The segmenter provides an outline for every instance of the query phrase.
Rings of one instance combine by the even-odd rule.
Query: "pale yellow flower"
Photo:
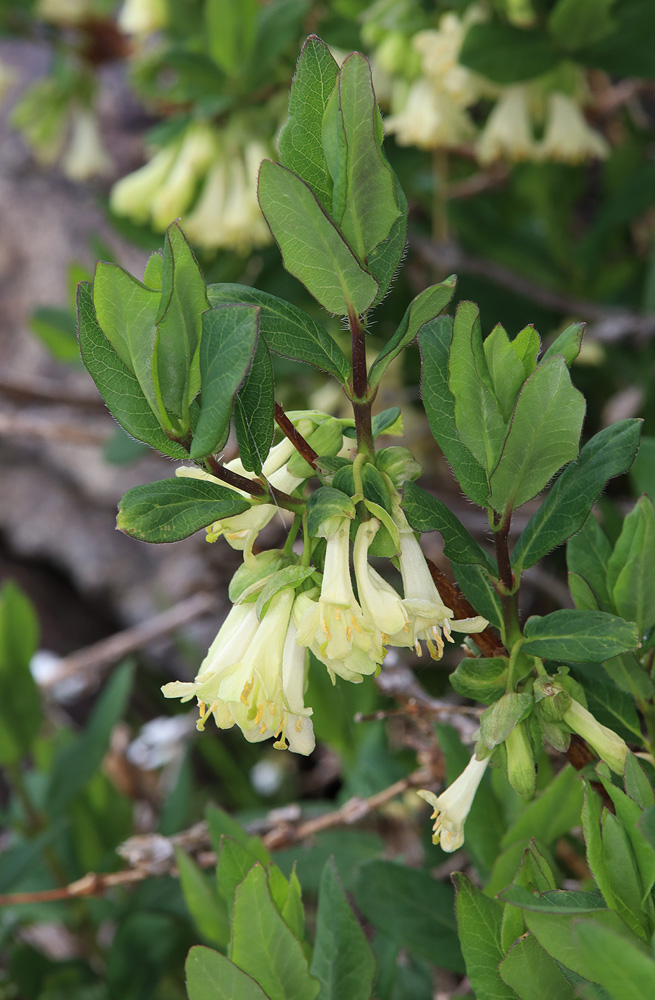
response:
[[[416,793],[433,807],[432,819],[434,820],[432,840],[435,845],[439,842],[443,851],[450,853],[460,848],[464,842],[464,825],[479,785],[489,763],[490,757],[480,760],[473,756],[462,774],[443,792],[438,796],[428,790],[421,790]]]
[[[475,131],[473,124],[464,109],[458,105],[448,93],[436,91],[430,81],[421,78],[410,86],[405,100],[401,109],[385,119],[385,129],[387,133],[394,134],[399,144],[405,146],[413,145],[423,149],[432,149],[455,146],[472,137]]]
[[[93,112],[88,109],[79,109],[72,113],[72,135],[67,149],[61,161],[61,168],[63,172],[72,182],[83,182],[95,176],[101,176],[110,173],[112,169],[112,162],[103,146],[96,118]]]
[[[556,160],[569,163],[578,163],[588,159],[604,159],[609,155],[610,147],[604,137],[587,123],[581,108],[575,101],[561,93],[553,93],[548,96],[548,106],[545,133],[542,141],[539,145],[540,158]]]
[[[480,163],[485,165],[501,158],[512,160],[537,160],[540,156],[540,148],[534,137],[529,108],[529,93],[525,84],[507,88],[490,113],[482,132],[476,143],[476,154]]]

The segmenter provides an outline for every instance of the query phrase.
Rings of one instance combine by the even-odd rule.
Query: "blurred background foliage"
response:
[[[304,817],[325,814],[356,796],[372,796],[407,776],[419,761],[439,781],[461,772],[475,723],[449,689],[448,674],[458,657],[428,666],[412,657],[390,664],[385,684],[330,685],[325,671],[310,673],[318,751],[306,762],[246,743],[229,731],[196,736],[190,712],[162,700],[158,686],[175,676],[193,676],[221,616],[234,554],[193,539],[152,555],[136,542],[113,536],[112,508],[125,487],[161,476],[167,467],[112,425],[79,362],[72,302],[77,281],[89,277],[97,256],[137,272],[171,221],[179,217],[209,281],[241,281],[317,310],[302,286],[284,271],[255,199],[258,164],[274,152],[296,58],[306,34],[319,33],[338,55],[357,48],[369,56],[388,135],[386,149],[409,200],[410,226],[407,260],[370,333],[372,353],[394,332],[410,296],[456,271],[459,297],[480,303],[485,333],[500,321],[511,335],[532,322],[547,343],[572,321],[588,322],[587,339],[571,376],[589,401],[585,436],[624,416],[644,417],[644,442],[629,479],[616,480],[600,504],[605,531],[615,540],[624,514],[643,491],[655,501],[655,48],[655,8],[649,0],[489,0],[485,2],[253,0],[0,0],[0,92],[3,102],[1,269],[4,325],[0,361],[2,493],[0,563],[0,761],[3,765],[0,893],[36,893],[34,901],[11,902],[0,911],[0,997],[89,1000],[184,997],[183,964],[189,945],[217,942],[194,918],[194,889],[167,874],[101,892],[55,893],[91,872],[101,877],[125,868],[116,847],[139,838],[170,837],[201,821],[209,802],[268,833],[278,831],[276,861],[288,876],[294,862],[310,905],[326,858],[333,854],[343,885],[364,916],[378,961],[378,998],[449,996],[463,979],[449,883],[412,923],[417,893],[410,880],[396,884],[392,858],[431,869],[445,860],[430,844],[425,811],[411,791],[366,815],[357,831],[335,826],[299,845],[279,833],[279,817],[261,826],[262,815],[302,799]],[[519,862],[530,810],[495,771],[481,789],[467,828],[466,865],[499,889]],[[406,439],[426,468],[424,485],[444,496],[478,538],[485,534],[427,433],[418,388],[418,357],[408,352],[375,405],[404,405]],[[579,789],[561,778],[550,798],[559,820],[544,828],[542,846],[560,877],[577,878]],[[276,358],[280,403],[339,411],[345,402],[313,373]],[[526,614],[571,605],[561,553],[533,573],[523,598]],[[120,647],[91,645],[127,626],[138,629]],[[212,841],[202,830],[189,848],[200,864]],[[448,930],[447,947],[436,959],[428,943]],[[444,568],[439,539],[430,536],[431,556]],[[420,686],[407,688],[407,666],[415,667]],[[160,611],[153,635],[138,630]],[[284,528],[273,523],[269,541],[275,545]]]

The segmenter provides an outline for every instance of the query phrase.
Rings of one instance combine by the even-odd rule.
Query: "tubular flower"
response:
[[[425,641],[433,659],[441,659],[444,647],[442,634],[452,643],[451,630],[467,633],[482,632],[489,622],[480,616],[459,620],[454,619],[452,610],[443,604],[420,546],[400,509],[396,508],[394,517],[400,533],[400,546],[399,563],[404,589],[403,605],[408,617],[408,622],[402,630],[390,637],[390,644],[398,646],[414,646],[417,655],[421,655],[420,641]]]
[[[166,0],[125,0],[118,13],[117,20],[118,27],[125,33],[139,36],[153,33],[166,26],[168,19],[168,13]]]
[[[431,818],[434,820],[432,840],[435,845],[439,842],[443,851],[451,853],[460,848],[464,842],[464,824],[470,810],[478,787],[489,763],[490,757],[480,760],[473,756],[460,776],[443,792],[438,796],[428,790],[420,790],[416,793],[434,808]]]
[[[539,145],[534,138],[528,103],[528,90],[526,86],[515,86],[508,88],[500,98],[491,112],[476,146],[476,154],[480,163],[485,165],[501,158],[513,160],[537,160],[541,154]]]
[[[248,741],[257,742],[276,736],[276,749],[288,749],[301,754],[309,754],[315,746],[309,708],[304,707],[305,653],[297,644],[295,624],[290,620],[295,591],[287,587],[274,595],[262,620],[258,623],[254,604],[234,606],[203,662],[196,680],[192,683],[174,682],[161,689],[166,697],[197,698],[200,712],[198,728],[203,729],[208,715],[212,713],[218,728],[229,728],[237,724]]]
[[[233,549],[243,551],[246,561],[250,558],[256,535],[270,522],[278,508],[273,504],[255,504],[248,510],[240,514],[214,522],[207,527],[207,542],[215,542],[222,534]],[[262,468],[262,475],[272,487],[287,493],[293,492],[303,480],[290,474],[286,468],[286,464],[295,450],[293,444],[286,438],[271,450]],[[245,497],[248,495],[199,468],[191,467],[181,467],[176,470],[176,476],[194,478],[214,482],[221,486],[231,488]],[[226,464],[225,468],[249,479],[255,479],[254,473],[246,471],[239,460],[236,459]]]
[[[368,564],[368,550],[380,526],[380,522],[375,517],[361,523],[358,529],[354,545],[353,560],[360,604],[366,617],[373,622],[381,634],[381,640],[384,645],[389,641],[389,636],[407,630],[409,620],[409,616],[404,607],[403,600],[393,587],[389,584]]]
[[[617,774],[623,775],[629,749],[626,743],[617,733],[599,723],[593,715],[578,702],[572,699],[569,707],[563,716],[563,720],[571,730],[581,736],[594,750],[603,761]]]
[[[548,116],[543,139],[538,148],[542,159],[552,159],[572,163],[578,163],[590,158],[605,159],[609,153],[609,145],[601,134],[589,126],[579,105],[570,98],[560,93],[551,93],[548,98]]]
[[[120,179],[112,188],[109,201],[112,211],[117,215],[131,217],[135,222],[145,223],[150,215],[151,198],[164,182],[170,171],[177,156],[178,145],[170,145],[162,148],[142,167]]]
[[[298,643],[311,647],[323,662],[334,661],[346,661],[346,669],[351,669],[350,659],[353,648],[368,655],[373,662],[370,673],[383,658],[384,651],[354,595],[350,574],[349,557],[349,517],[336,517],[329,519],[321,526],[327,540],[323,580],[319,600],[307,608],[299,624]]]
[[[447,92],[437,92],[428,80],[421,78],[410,86],[401,110],[385,119],[385,130],[389,133],[395,134],[399,144],[405,146],[414,145],[423,149],[430,149],[455,146],[474,134],[474,127],[466,112],[453,99]]]
[[[320,628],[313,628],[320,617],[319,603],[315,598],[315,593],[305,592],[297,596],[293,611],[294,620],[298,628],[298,643],[309,648],[315,657],[326,666],[330,677],[334,685],[337,675],[343,679],[355,683],[361,682],[364,676],[374,673],[384,654],[382,648],[378,659],[370,654],[364,643],[360,646],[354,643],[348,655],[343,659],[331,659],[324,651],[322,647],[325,636]]]
[[[104,175],[111,171],[112,163],[102,144],[97,121],[92,111],[88,109],[80,109],[73,112],[71,140],[61,162],[61,168],[64,174],[71,180],[77,182],[83,182],[94,176]]]

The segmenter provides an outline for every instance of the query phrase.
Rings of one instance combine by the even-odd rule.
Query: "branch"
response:
[[[239,490],[259,499],[268,498],[271,503],[295,513],[304,508],[305,502],[270,486],[266,488],[257,480],[248,478],[228,469],[217,461],[213,456],[208,456],[205,460],[209,466],[214,477]]]
[[[463,619],[476,616],[478,613],[466,599],[457,586],[449,581],[446,577],[431,560],[426,558],[430,572],[445,605],[453,611],[456,619]],[[508,654],[496,632],[488,625],[483,632],[469,636],[486,657],[495,657]]]
[[[275,418],[276,422],[285,435],[292,443],[301,456],[305,459],[312,468],[316,469],[316,462],[319,456],[300,433],[286,415],[282,407],[276,401],[275,406]]]
[[[68,655],[61,660],[56,674],[40,683],[42,687],[50,688],[71,677],[84,672],[95,672],[121,659],[128,654],[167,634],[199,617],[217,610],[217,604],[214,596],[208,593],[198,593],[148,620],[138,625],[117,633],[92,645]]]
[[[118,853],[132,862],[135,866],[115,873],[89,873],[69,885],[53,889],[33,892],[4,894],[0,895],[0,906],[99,896],[114,887],[165,875],[178,876],[178,870],[175,861],[175,847],[181,847],[189,853],[194,854],[196,863],[203,868],[214,866],[218,860],[215,852],[202,849],[210,844],[208,828],[204,821],[181,833],[168,837],[157,834],[135,836],[119,846]],[[377,809],[410,788],[428,783],[434,779],[427,769],[421,768],[368,798],[353,797],[337,810],[300,822],[300,809],[296,806],[273,810],[262,824],[257,824],[258,832],[263,832],[263,842],[269,850],[281,850],[331,828],[359,823]]]
[[[412,241],[413,245],[426,262],[444,271],[471,274],[487,279],[531,301],[552,310],[592,324],[587,330],[587,336],[599,341],[609,343],[617,341],[626,336],[633,336],[642,341],[655,335],[655,314],[644,314],[591,302],[551,290],[496,262],[469,255],[454,243],[436,244],[424,238],[413,236]]]

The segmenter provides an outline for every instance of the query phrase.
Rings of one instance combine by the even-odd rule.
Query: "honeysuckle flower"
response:
[[[627,756],[629,749],[626,743],[617,733],[599,723],[593,715],[577,701],[571,699],[570,705],[563,716],[563,720],[569,728],[583,738],[594,750],[603,761],[617,774],[623,775]]]
[[[467,107],[480,98],[482,79],[459,63],[459,54],[468,28],[474,21],[478,21],[484,16],[479,8],[471,6],[463,19],[451,11],[441,17],[438,30],[427,30],[418,32],[413,38],[413,46],[422,56],[422,72],[432,83],[435,88],[445,92],[462,107]]]
[[[480,163],[485,165],[501,158],[513,160],[536,160],[541,156],[540,147],[534,138],[531,118],[529,112],[529,93],[525,84],[508,88],[496,103],[489,116],[482,132],[476,144],[476,154]]]
[[[406,630],[410,618],[404,607],[403,600],[393,587],[384,580],[368,563],[368,550],[380,526],[380,522],[375,517],[361,523],[356,534],[353,552],[353,559],[359,599],[363,612],[368,619],[372,620],[381,634],[382,642],[387,644],[390,635]]]
[[[394,519],[399,530],[400,542],[399,566],[403,582],[404,593],[403,606],[409,620],[400,632],[389,636],[391,645],[414,646],[417,655],[421,655],[421,641],[425,641],[432,658],[440,659],[443,654],[444,645],[442,634],[452,643],[451,630],[466,633],[482,632],[488,623],[483,617],[477,616],[467,619],[455,620],[453,611],[443,604],[420,546],[400,507],[396,505]]]
[[[349,535],[350,519],[346,517],[333,517],[324,522],[319,531],[327,540],[323,578],[319,600],[310,604],[299,623],[298,643],[311,647],[323,662],[347,660],[346,667],[351,673],[354,669],[350,660],[353,648],[367,655],[373,662],[372,671],[377,663],[382,661],[384,654],[379,636],[374,629],[373,623],[367,620],[354,594],[350,573],[349,554],[350,548]]]
[[[434,820],[432,840],[435,845],[439,842],[443,851],[450,853],[460,848],[464,842],[464,824],[473,802],[478,787],[489,763],[490,757],[480,760],[473,756],[460,776],[443,792],[438,796],[428,790],[420,790],[416,793],[432,806],[434,811],[430,817]]]
[[[204,123],[193,123],[186,131],[172,168],[159,188],[153,193],[150,206],[153,226],[157,229],[165,230],[168,225],[187,211],[193,199],[198,180],[204,176],[211,163],[216,151],[215,136],[212,127]]]
[[[94,176],[101,176],[110,172],[112,168],[112,162],[102,144],[96,117],[90,109],[81,109],[73,112],[71,140],[61,162],[61,168],[64,174],[71,180],[77,182],[83,182]]]
[[[303,754],[309,754],[315,746],[310,708],[304,707],[305,651],[296,643],[296,629],[291,617],[294,595],[293,588],[284,588],[273,597],[261,621],[257,619],[255,604],[235,605],[209,650],[194,682],[174,682],[161,688],[165,697],[181,697],[184,702],[195,696],[198,701],[200,716],[197,726],[202,730],[210,713],[219,728],[229,728],[237,724],[248,741],[257,742],[276,736],[275,747]]]
[[[139,36],[151,34],[166,26],[168,18],[167,0],[125,0],[120,9],[117,16],[117,24],[121,31],[126,34]]]
[[[365,641],[361,646],[354,642],[347,656],[343,659],[333,659],[326,655],[324,645],[325,635],[320,628],[314,630],[315,620],[320,618],[318,591],[300,593],[296,599],[293,610],[294,620],[299,630],[297,643],[303,639],[302,646],[307,648],[327,669],[333,685],[337,676],[354,683],[360,683],[364,677],[375,672],[383,655],[383,650],[379,650],[379,657],[374,656],[378,647],[367,648]],[[308,628],[301,635],[300,630],[302,623]]]
[[[539,147],[540,156],[544,159],[551,159],[571,163],[578,163],[591,158],[603,159],[608,156],[610,147],[604,137],[588,124],[580,107],[572,98],[560,93],[553,93],[548,96],[548,105],[546,125],[544,135]]]
[[[109,200],[110,208],[116,215],[129,217],[140,223],[145,223],[150,217],[152,199],[155,193],[165,181],[175,161],[179,148],[178,144],[170,144],[157,151],[150,161],[140,168],[120,179],[111,189]]]
[[[385,129],[387,133],[395,134],[399,145],[414,145],[423,149],[431,149],[456,146],[473,135],[475,131],[472,121],[463,108],[459,106],[447,92],[437,92],[430,81],[421,78],[410,85],[400,110],[385,119]]]
[[[207,541],[214,542],[223,536],[233,548],[244,552],[244,558],[249,560],[256,536],[273,518],[278,509],[274,504],[258,503],[243,513],[214,522],[207,527]],[[292,493],[304,480],[290,474],[286,468],[286,464],[295,450],[293,444],[286,438],[272,449],[262,467],[262,477],[274,488],[286,493]],[[233,489],[242,496],[252,499],[249,495],[237,489],[197,467],[181,467],[176,470],[176,476],[199,479],[214,482],[223,487]],[[249,479],[255,479],[254,473],[246,471],[239,459],[226,463],[225,468]]]

